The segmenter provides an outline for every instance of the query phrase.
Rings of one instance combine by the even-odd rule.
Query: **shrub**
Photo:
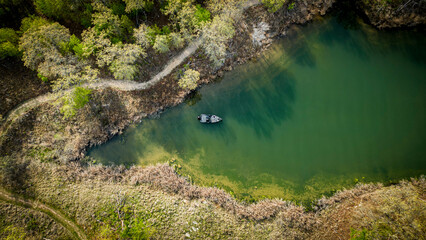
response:
[[[149,40],[151,45],[154,45],[156,38],[157,35],[161,35],[162,33],[161,29],[155,24],[153,25],[148,27],[146,33],[147,36]]]
[[[1,229],[1,232],[4,237],[5,237],[4,240],[22,240],[26,239],[27,235],[24,228],[20,227],[15,227],[12,225],[10,225],[3,229]]]
[[[129,41],[131,36],[133,35],[133,27],[134,27],[133,23],[126,15],[122,15],[120,19],[121,23],[122,33],[122,39],[126,41]]]
[[[282,7],[286,1],[287,0],[262,0],[262,3],[267,7],[270,12],[275,12],[281,8],[283,8]]]
[[[10,42],[7,41],[5,42],[0,43],[0,59],[3,59],[7,57],[12,57],[19,56],[20,54],[18,47],[14,44]]]
[[[209,21],[211,16],[210,12],[206,9],[200,6],[200,4],[197,4],[196,7],[195,18],[196,18],[198,23],[196,24],[200,24],[204,22],[208,22]]]
[[[76,113],[78,109],[80,109],[86,105],[86,104],[90,99],[90,95],[92,91],[93,90],[83,88],[81,87],[76,87],[71,94],[68,94],[62,98],[62,106],[60,110],[61,112],[64,116],[64,118],[69,118],[73,117]]]
[[[12,191],[16,192],[25,189],[28,177],[27,168],[29,164],[28,162],[19,162],[11,156],[5,156],[0,158],[0,175],[1,185]]]
[[[37,75],[39,79],[46,83],[47,81],[48,83],[48,78],[39,73]]]
[[[185,71],[184,76],[180,79],[178,83],[181,88],[190,90],[194,90],[197,86],[197,82],[200,78],[200,73],[197,71],[190,69],[189,69]]]

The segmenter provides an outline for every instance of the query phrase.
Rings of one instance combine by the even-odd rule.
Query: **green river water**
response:
[[[203,87],[194,98],[179,106],[165,111],[159,119],[146,120],[105,144],[90,151],[89,155],[102,164],[149,165],[168,161],[172,158],[176,158],[182,174],[189,175],[198,185],[219,186],[243,199],[274,197],[300,201],[307,201],[346,187],[352,187],[356,182],[387,181],[418,176],[426,173],[426,36],[421,32],[403,30],[388,32],[380,32],[362,23],[347,29],[334,18],[326,18],[302,27],[295,27],[288,32],[288,37],[277,42],[257,60],[238,67],[225,75],[221,81]],[[215,113],[225,120],[218,125],[201,125],[196,118],[199,113]]]

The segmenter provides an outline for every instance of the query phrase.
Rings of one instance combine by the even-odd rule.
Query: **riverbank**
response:
[[[75,163],[60,166],[56,164],[33,161],[26,172],[30,177],[31,186],[27,187],[26,193],[40,201],[47,202],[54,208],[66,213],[66,217],[77,223],[91,239],[114,239],[137,235],[129,235],[129,228],[141,235],[153,239],[222,239],[226,238],[257,239],[348,239],[352,236],[369,236],[375,239],[391,235],[398,239],[405,239],[421,235],[425,231],[424,216],[426,180],[422,178],[405,181],[386,187],[380,184],[359,184],[353,189],[340,191],[331,197],[318,200],[310,211],[293,203],[280,200],[264,200],[254,204],[239,203],[222,190],[215,188],[204,188],[195,186],[177,176],[172,168],[166,164],[144,168],[136,167],[131,168],[94,166],[82,167]]]
[[[209,61],[200,49],[196,53],[175,69],[160,82],[148,89],[140,91],[123,91],[112,89],[105,89],[94,91],[91,101],[73,119],[67,120],[62,119],[58,106],[47,103],[41,104],[8,126],[9,131],[3,134],[7,137],[2,144],[0,151],[6,155],[41,147],[48,150],[53,159],[65,162],[83,157],[87,148],[103,143],[115,135],[121,133],[129,124],[140,121],[144,117],[157,115],[166,108],[172,107],[182,102],[190,91],[180,89],[177,84],[177,75],[186,65],[200,72],[200,86],[223,76],[223,72],[232,70],[235,65],[242,64],[258,55],[270,46],[272,38],[284,34],[291,24],[302,24],[327,11],[332,5],[333,1],[325,1],[320,0],[307,4],[303,4],[291,10],[286,10],[272,14],[267,11],[263,6],[256,6],[249,9],[245,12],[237,28],[236,35],[229,44],[228,55],[224,65],[218,69],[212,67]],[[261,41],[251,34],[256,30],[261,37]],[[261,27],[257,27],[263,23],[268,30],[263,32]],[[259,25],[252,25],[253,21]]]
[[[361,0],[363,1],[358,1],[359,7],[363,13],[367,16],[371,24],[380,29],[403,27],[425,26],[426,22],[426,2],[422,1],[416,1],[412,0],[402,1],[395,0],[391,1],[379,1]]]
[[[66,212],[95,237],[115,236],[123,230],[123,224],[135,219],[148,222],[141,228],[156,238],[175,238],[179,236],[191,238],[202,238],[214,236],[221,238],[254,238],[267,237],[307,238],[321,231],[319,219],[313,216],[323,213],[321,221],[328,222],[323,228],[331,226],[331,216],[319,211],[306,213],[303,208],[284,201],[266,200],[255,205],[246,206],[240,203],[221,190],[213,188],[200,188],[178,176],[172,168],[164,165],[145,169],[138,167],[128,170],[118,167],[111,168],[98,166],[84,167],[72,162],[84,157],[87,147],[103,143],[133,123],[147,116],[154,117],[165,108],[175,106],[183,101],[189,92],[180,90],[175,77],[178,71],[184,68],[182,64],[161,82],[149,89],[141,91],[127,92],[110,89],[95,91],[89,104],[70,121],[63,119],[57,106],[46,103],[35,108],[14,122],[7,133],[8,138],[2,143],[1,152],[13,159],[23,159],[33,162],[28,168],[30,176],[27,189],[20,190],[34,197],[49,202]],[[240,22],[239,31],[230,45],[229,57],[223,69],[212,69],[204,55],[199,51],[185,63],[202,73],[202,83],[208,83],[223,75],[223,71],[232,70],[234,64],[241,64],[256,56],[262,49],[266,49],[274,36],[285,35],[289,25],[284,24],[303,23],[328,9],[328,3],[318,1],[310,5],[313,9],[296,8],[294,14],[288,10],[276,14],[289,17],[282,26],[278,21],[271,22],[277,15],[270,14],[262,7],[251,8],[244,15],[244,21]],[[410,183],[402,183],[396,187],[385,188],[377,185],[363,185],[353,190],[363,197],[376,194],[374,201],[380,201],[380,191],[400,190],[408,188],[416,202],[424,198],[424,180],[414,180]],[[348,236],[350,216],[345,216],[346,224],[325,230],[331,239],[337,236]],[[345,191],[348,200],[339,199],[339,194],[335,196],[336,202],[344,202],[349,205],[360,199],[352,191]],[[400,199],[398,193],[394,193],[395,198]],[[340,210],[328,210],[336,214]],[[254,42],[260,45],[252,47]],[[333,235],[336,231],[339,235]],[[118,212],[117,216],[112,213]]]

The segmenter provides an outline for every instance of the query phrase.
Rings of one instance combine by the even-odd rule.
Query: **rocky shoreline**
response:
[[[426,23],[426,2],[421,0],[392,1],[379,1],[363,0],[359,2],[360,7],[367,17],[372,25],[380,29],[402,27],[411,27],[425,25]]]

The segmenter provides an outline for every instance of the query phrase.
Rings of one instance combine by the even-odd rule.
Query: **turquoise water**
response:
[[[344,187],[348,187],[359,181],[385,181],[416,176],[426,173],[426,55],[425,36],[422,32],[407,31],[379,32],[362,23],[351,29],[346,29],[334,18],[327,18],[303,27],[293,28],[285,39],[279,41],[257,61],[243,65],[226,74],[221,81],[202,88],[193,99],[162,114],[160,119],[147,120],[105,144],[90,151],[89,155],[104,164],[148,165],[176,158],[183,174],[191,176],[198,184],[220,186],[242,198],[277,197],[296,200],[312,199]],[[201,125],[196,118],[199,113],[215,113],[225,120],[218,125]]]

